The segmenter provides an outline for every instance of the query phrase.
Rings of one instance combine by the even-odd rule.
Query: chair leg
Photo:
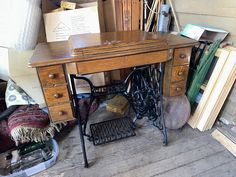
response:
[[[80,135],[81,145],[83,154],[84,162],[84,167],[87,168],[88,168],[88,163],[87,158],[85,145],[83,132],[81,122],[82,121],[78,120],[79,131]]]

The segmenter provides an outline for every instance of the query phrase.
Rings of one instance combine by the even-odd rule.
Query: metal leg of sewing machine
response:
[[[140,70],[136,70],[136,72],[131,78],[131,83],[133,84],[130,88],[130,89],[126,94],[127,97],[136,114],[136,119],[141,119],[146,116],[150,120],[154,123],[152,124],[159,129],[163,135],[163,145],[167,145],[167,133],[164,120],[163,107],[163,95],[162,91],[163,85],[163,75],[164,71],[163,68],[164,68],[162,63],[158,64],[160,65],[152,65],[142,69],[143,68],[137,68]]]
[[[84,159],[85,167],[88,167],[88,164],[84,140],[84,136],[87,136],[90,141],[92,140],[90,135],[86,134],[86,127],[88,119],[90,107],[92,105],[92,101],[96,98],[104,95],[115,94],[120,94],[126,97],[133,109],[136,114],[136,118],[140,119],[146,116],[153,122],[153,125],[159,129],[163,135],[163,145],[167,145],[167,134],[164,120],[163,109],[163,97],[162,93],[163,73],[163,64],[160,63],[158,66],[152,65],[141,67],[134,68],[134,69],[129,75],[124,82],[118,84],[112,85],[98,86],[94,86],[91,81],[84,77],[75,75],[70,75],[72,89],[73,95],[73,102],[75,109],[75,115],[77,119],[80,133],[81,145]],[[81,79],[87,81],[90,86],[91,90],[91,97],[88,110],[87,109],[86,119],[82,122],[79,109],[78,100],[74,83],[74,79]],[[133,123],[133,127],[134,129],[136,119]]]

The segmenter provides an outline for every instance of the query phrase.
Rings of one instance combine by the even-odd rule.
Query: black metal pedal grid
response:
[[[94,145],[98,145],[129,137],[135,135],[134,128],[134,124],[137,119],[141,119],[144,117],[148,117],[152,121],[154,126],[158,128],[161,132],[163,136],[163,144],[167,146],[167,134],[164,120],[163,109],[163,97],[162,93],[163,75],[163,64],[159,62],[159,64],[137,67],[127,76],[126,80],[120,83],[111,85],[98,86],[94,86],[90,80],[85,77],[77,75],[71,74],[70,78],[72,90],[74,111],[74,115],[77,119],[80,133],[81,143],[84,159],[85,167],[88,167],[88,163],[87,158],[84,140],[84,136],[87,136],[89,140],[93,141]],[[110,120],[90,125],[91,135],[86,134],[86,130],[89,114],[90,108],[94,99],[104,95],[109,95],[111,94],[121,94],[127,98],[136,115],[136,119],[132,121],[127,117],[115,119]],[[86,111],[86,120],[81,121],[80,111],[75,111],[79,109],[78,100],[75,85],[75,80],[84,80],[89,84],[91,91],[90,101],[88,107]]]
[[[132,120],[128,117],[120,117],[122,118],[118,118],[105,121],[93,124],[90,125],[91,137],[94,145],[100,145],[105,144],[109,142],[113,142],[113,141],[122,139],[130,137],[136,135],[134,129]]]

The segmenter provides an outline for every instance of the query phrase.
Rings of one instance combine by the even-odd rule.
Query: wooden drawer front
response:
[[[55,66],[43,67],[38,68],[38,72],[42,86],[45,87],[52,87],[50,86],[65,84],[66,80],[65,79],[64,73],[62,65],[53,65]]]
[[[176,65],[181,65],[188,64],[190,60],[191,54],[191,49],[193,48],[189,47],[191,48],[187,47],[189,48],[183,48],[175,49],[174,56],[173,65],[178,66]]]
[[[58,106],[53,106],[49,107],[50,116],[52,121],[52,122],[56,122],[67,121],[74,119],[73,116],[71,105],[70,103],[65,103],[67,104],[56,105]]]
[[[183,65],[185,66],[177,66],[172,68],[171,82],[174,82],[187,80],[188,72],[189,68],[188,65]]]
[[[45,88],[44,91],[45,98],[48,106],[56,105],[57,104],[64,103],[69,101],[69,94],[67,88],[67,86],[65,85],[61,86],[53,87],[49,88]]]
[[[168,96],[176,96],[181,95],[185,93],[186,86],[186,82],[184,81],[182,82],[178,82],[170,85],[170,95]]]
[[[151,52],[143,54],[130,55],[126,56],[116,57],[104,59],[100,59],[91,61],[78,62],[77,65],[77,70],[78,70],[80,74],[87,74],[99,72],[109,71],[119,69],[128,68],[132,67],[145,65],[158,63],[160,62],[164,62],[170,59],[168,57],[168,52],[169,51],[165,50],[163,51],[155,52]]]

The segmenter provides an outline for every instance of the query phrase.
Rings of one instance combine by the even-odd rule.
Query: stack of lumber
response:
[[[201,99],[193,115],[189,118],[188,124],[193,128],[198,128],[201,132],[206,130],[211,129],[221,109],[228,94],[231,89],[236,78],[236,48],[230,47],[231,48],[218,49],[215,56],[219,58],[206,87]]]
[[[151,7],[150,7],[147,5],[149,12],[148,19],[147,17],[147,22],[145,26],[145,31],[156,31],[157,28],[158,30],[158,23],[160,14],[160,10],[162,3],[163,5],[163,0],[153,0],[152,3]],[[151,27],[152,23],[154,23],[154,24],[151,30]]]
[[[88,58],[90,59],[94,57],[97,58],[103,58],[114,57],[114,55],[119,56],[127,54],[136,54],[138,50],[140,53],[145,52],[149,52],[154,51],[159,48],[167,46],[166,38],[160,34],[156,34],[157,36],[150,33],[142,32],[138,31],[134,32],[128,31],[123,32],[114,32],[94,34],[82,34],[74,35],[70,36],[69,41],[70,48],[72,52],[71,55],[80,57],[81,58]],[[140,35],[141,33],[145,33],[145,35]]]
[[[228,150],[236,157],[236,133],[231,130],[232,129],[222,127],[220,128],[218,128],[211,133],[213,134],[211,134],[213,138],[217,140],[219,142]]]

